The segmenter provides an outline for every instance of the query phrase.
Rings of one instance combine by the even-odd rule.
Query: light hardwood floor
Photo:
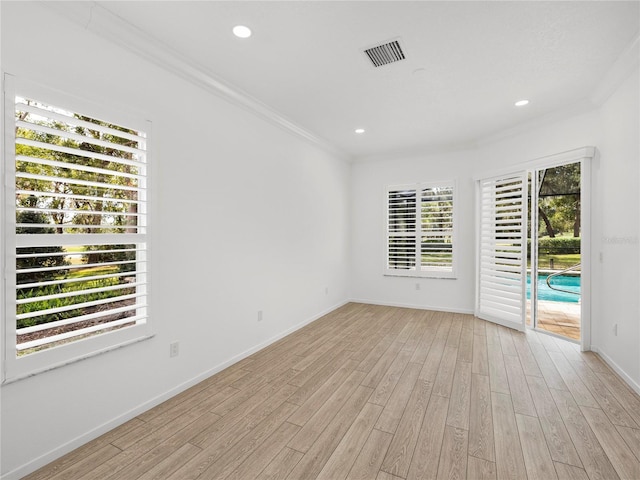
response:
[[[575,345],[535,332],[524,334],[465,315],[350,303],[26,477],[30,480],[93,479],[129,480],[248,479],[408,480],[432,478],[513,479],[640,479],[640,398],[594,353],[580,353]]]

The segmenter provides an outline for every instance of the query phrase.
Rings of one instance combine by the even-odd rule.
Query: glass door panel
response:
[[[537,206],[528,210],[532,220],[529,234],[530,254],[528,261],[528,312],[527,325],[576,341],[580,341],[581,305],[581,162],[576,162],[543,169],[534,170],[530,176],[529,189],[529,204]]]

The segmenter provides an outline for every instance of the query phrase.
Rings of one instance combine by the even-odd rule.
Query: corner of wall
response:
[[[592,351],[600,356],[604,362],[608,365],[640,396],[640,383],[637,382],[626,373],[613,359],[609,354],[602,349],[592,344],[591,351]]]

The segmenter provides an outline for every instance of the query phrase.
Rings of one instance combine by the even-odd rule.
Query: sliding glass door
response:
[[[527,316],[527,325],[574,341],[581,340],[582,272],[582,188],[582,166],[580,161],[533,170],[530,175],[529,195],[531,226],[529,233],[530,254],[528,255]]]
[[[590,162],[596,152],[592,146],[575,150],[527,163],[523,170],[478,180],[478,242],[475,316],[522,331],[528,327],[581,343],[582,349],[588,349],[590,344],[589,328],[590,254]]]

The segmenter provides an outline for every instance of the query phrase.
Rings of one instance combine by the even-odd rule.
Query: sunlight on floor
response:
[[[538,301],[538,328],[567,337],[574,340],[580,340],[580,304],[576,303],[571,303],[547,301]],[[530,301],[527,301],[527,325],[530,325]]]

